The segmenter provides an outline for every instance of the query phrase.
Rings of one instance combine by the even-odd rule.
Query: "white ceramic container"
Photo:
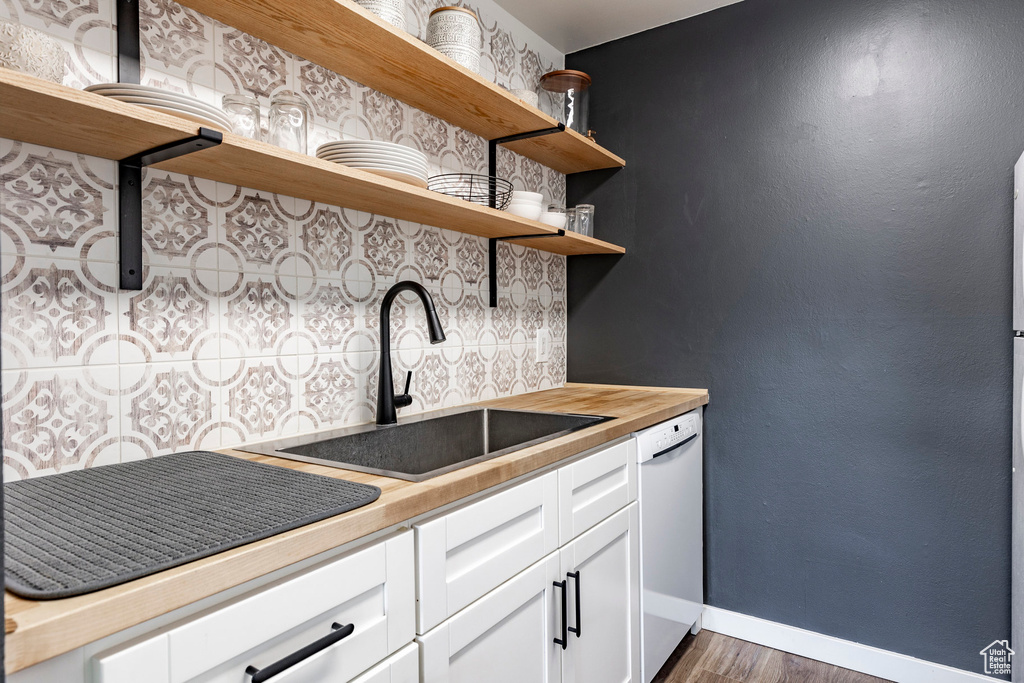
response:
[[[428,23],[426,41],[428,45],[475,73],[479,71],[482,37],[481,28],[476,14],[471,10],[461,7],[448,6],[439,8],[431,12]]]
[[[402,31],[406,30],[405,9],[405,4],[404,0],[356,0],[359,5],[370,11]]]

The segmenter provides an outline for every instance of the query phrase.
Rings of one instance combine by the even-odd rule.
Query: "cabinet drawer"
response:
[[[559,526],[560,546],[565,544],[626,506],[637,498],[637,472],[635,439],[628,439],[622,443],[606,448],[558,470],[559,484]]]
[[[415,643],[411,643],[383,662],[354,679],[350,683],[419,683],[419,646]]]
[[[355,626],[350,635],[272,678],[277,683],[346,682],[411,641],[415,630],[414,606],[415,602],[413,535],[408,531],[383,542],[330,561],[236,599],[169,628],[159,634],[96,657],[93,661],[94,683],[113,683],[147,681],[174,683],[238,683],[248,665],[262,669],[331,633],[333,623]]]
[[[417,632],[422,634],[554,550],[558,547],[557,510],[557,472],[544,475],[415,527],[419,594]]]

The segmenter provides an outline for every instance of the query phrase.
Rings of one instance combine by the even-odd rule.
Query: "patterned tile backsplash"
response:
[[[486,240],[432,227],[150,169],[143,180],[145,284],[139,293],[117,289],[116,162],[0,139],[0,249],[4,480],[10,480],[200,448],[216,448],[372,420],[376,395],[380,300],[389,286],[402,278],[423,282],[433,294],[448,340],[437,347],[427,343],[422,309],[414,297],[399,297],[391,314],[396,382],[413,369],[414,404],[405,414],[561,385],[565,378],[566,258],[518,246],[500,245],[498,308],[487,307]],[[275,92],[294,89],[308,101],[312,112],[311,147],[338,138],[393,140],[426,152],[432,172],[485,171],[487,143],[476,136],[168,0],[142,0],[143,82],[185,92],[217,104],[224,93],[249,92],[266,107]],[[0,0],[0,16],[40,29],[64,42],[69,52],[67,85],[77,87],[114,80],[114,0]],[[473,3],[484,27],[483,75],[509,88],[535,84],[542,73],[561,66],[563,57],[489,0]],[[565,176],[503,150],[498,171],[521,189],[541,192],[552,201],[564,201]],[[407,9],[409,31],[423,37],[430,9],[444,3],[411,0]],[[549,329],[555,344],[549,362],[537,363],[533,341],[540,328]]]

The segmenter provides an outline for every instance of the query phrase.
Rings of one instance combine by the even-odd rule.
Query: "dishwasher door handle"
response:
[[[697,438],[700,434],[696,432],[684,440],[665,449],[655,454],[651,458],[652,460],[662,456],[670,452],[687,444]]]

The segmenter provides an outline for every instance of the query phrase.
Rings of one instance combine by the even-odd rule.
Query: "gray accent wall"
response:
[[[570,176],[569,201],[596,204],[596,235],[627,247],[623,257],[573,257],[569,264],[568,378],[573,381],[708,387],[712,398],[706,414],[706,599],[714,606],[980,673],[982,647],[1010,635],[1010,557],[1012,168],[1024,147],[1024,2],[1017,0],[751,0],[571,55],[566,65],[592,75],[591,119],[598,141],[628,160],[626,169]]]

